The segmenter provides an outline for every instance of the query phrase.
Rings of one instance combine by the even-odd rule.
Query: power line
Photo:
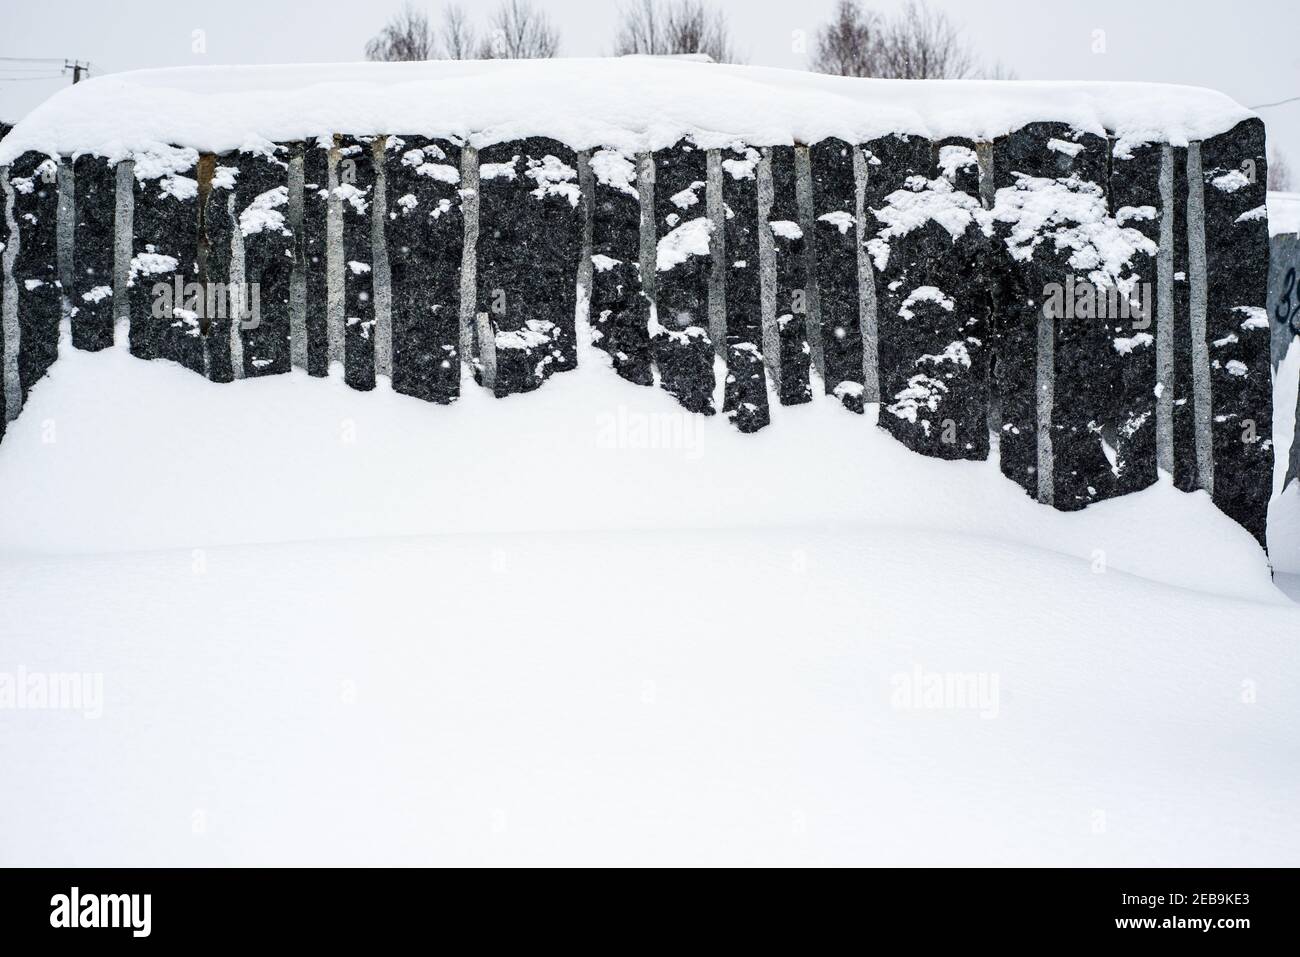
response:
[[[66,58],[45,58],[23,57],[6,57],[0,56],[0,61],[11,62],[57,62],[59,63],[66,62]]]
[[[0,82],[23,82],[52,80],[60,80],[64,79],[63,74],[52,74],[47,76],[27,77],[0,77]]]
[[[1300,95],[1270,103],[1261,104],[1248,107],[1250,109],[1261,109],[1283,105],[1294,102],[1300,101]]]

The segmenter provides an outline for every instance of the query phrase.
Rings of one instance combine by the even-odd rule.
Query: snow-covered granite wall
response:
[[[72,157],[27,149],[2,168],[4,372],[0,430],[57,355],[61,319],[75,348],[98,350],[120,342],[140,358],[173,360],[215,381],[279,373],[340,374],[357,390],[388,381],[397,391],[437,403],[453,403],[468,380],[502,397],[534,390],[578,363],[585,332],[630,386],[665,388],[690,412],[727,415],[742,432],[782,426],[780,406],[835,400],[919,453],[952,460],[998,457],[1003,473],[1044,504],[1068,511],[1152,485],[1163,469],[1182,490],[1206,489],[1219,507],[1263,542],[1272,471],[1264,125],[1250,117],[1217,134],[1180,143],[1109,136],[1062,122],[1033,121],[989,139],[897,133],[770,145],[687,136],[644,151],[615,143],[577,148],[538,134],[483,144],[414,130],[251,141],[239,149],[88,150]]]

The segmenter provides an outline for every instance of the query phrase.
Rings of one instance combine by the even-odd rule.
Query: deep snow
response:
[[[830,400],[776,412],[771,428],[742,437],[722,417],[687,416],[663,392],[621,382],[588,350],[582,367],[530,394],[496,401],[475,390],[449,408],[294,375],[215,385],[167,363],[66,349],[0,446],[0,672],[102,674],[101,717],[71,711],[0,710],[0,864],[437,863],[1299,864],[1300,610],[1275,591],[1257,545],[1203,497],[1163,486],[1067,515],[1036,505],[989,464],[927,461]],[[966,678],[983,696],[926,698],[933,682]]]
[[[1118,135],[1117,149],[1151,140],[1179,144],[1221,133],[1254,114],[1220,92],[1201,88],[1151,83],[990,81],[902,81],[829,76],[802,71],[635,56],[511,61],[453,61],[193,67],[134,71],[95,77],[57,93],[28,114],[0,145],[0,165],[30,149],[63,154],[94,152],[113,157],[172,145],[222,152],[256,141],[301,139],[341,132],[465,137],[478,146],[535,135],[554,137],[577,149],[605,146],[632,150],[663,149],[689,133],[705,146],[813,143],[832,135],[857,143],[893,133],[989,140],[1035,121],[1058,121],[1092,133]]]

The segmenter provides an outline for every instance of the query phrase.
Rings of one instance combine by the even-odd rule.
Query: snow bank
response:
[[[0,146],[0,165],[29,150],[68,154],[87,152],[114,157],[172,144],[221,153],[261,138],[285,141],[343,132],[354,134],[392,133],[467,138],[478,146],[536,135],[550,136],[578,149],[606,146],[635,150],[663,148],[692,133],[704,146],[721,146],[740,140],[752,145],[811,143],[832,136],[859,143],[890,133],[989,140],[1035,121],[1058,121],[1088,132],[1116,135],[1125,144],[1159,141],[1182,144],[1221,133],[1254,114],[1221,93],[1199,88],[1159,84],[1076,82],[867,80],[769,68],[709,64],[673,59],[627,57],[581,59],[201,67],[138,71],[93,78],[59,92],[23,119]]]
[[[741,435],[723,417],[689,414],[661,389],[632,387],[611,373],[600,353],[587,353],[577,368],[525,397],[500,398],[469,388],[453,407],[437,407],[390,391],[356,392],[337,379],[315,380],[299,372],[215,385],[172,363],[141,362],[118,348],[94,354],[66,348],[0,446],[0,557],[58,553],[94,553],[424,534],[810,527],[858,531],[869,539],[880,529],[926,529],[1029,549],[1031,554],[1064,553],[1095,572],[1129,573],[1175,586],[1268,602],[1283,600],[1270,581],[1266,558],[1250,534],[1217,510],[1205,492],[1185,494],[1164,483],[1069,514],[1042,507],[1002,477],[997,461],[959,462],[921,457],[831,400],[784,408],[785,426]]]
[[[1300,193],[1292,192],[1268,192],[1267,197],[1267,207],[1270,235],[1274,236],[1286,234],[1300,234]]]

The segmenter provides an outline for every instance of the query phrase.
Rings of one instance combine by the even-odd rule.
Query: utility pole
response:
[[[74,85],[79,82],[82,78],[83,71],[89,72],[90,62],[88,61],[84,63],[78,60],[69,61],[65,61],[63,68],[65,72],[70,69],[74,72],[72,81]]]

